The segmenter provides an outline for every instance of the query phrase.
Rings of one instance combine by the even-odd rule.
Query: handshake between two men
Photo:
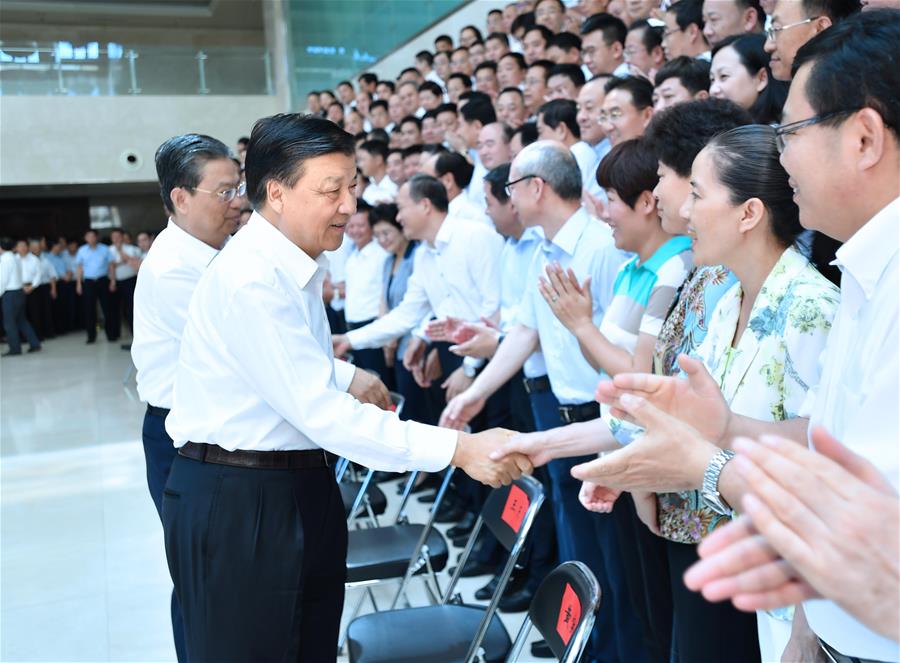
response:
[[[450,464],[459,468],[475,480],[495,488],[503,485],[507,485],[522,475],[531,473],[534,468],[525,454],[503,454],[502,458],[497,456],[516,432],[500,428],[496,428],[473,434],[463,430],[464,424],[454,428],[459,430],[455,452]],[[383,409],[390,409],[391,405],[390,393],[379,377],[373,373],[357,369],[348,391],[360,402],[373,404]],[[339,358],[349,350],[345,335],[333,335],[334,355]]]

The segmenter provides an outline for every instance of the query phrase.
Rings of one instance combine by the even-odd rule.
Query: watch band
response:
[[[718,452],[711,458],[704,474],[703,483],[701,490],[701,496],[705,504],[711,509],[720,515],[726,515],[731,514],[732,510],[723,499],[718,490],[718,486],[719,478],[724,467],[731,458],[735,457],[735,452],[731,450],[726,449]]]

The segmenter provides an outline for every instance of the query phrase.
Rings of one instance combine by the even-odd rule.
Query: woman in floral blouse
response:
[[[690,196],[681,211],[689,221],[689,233],[693,235],[696,263],[726,266],[739,280],[721,296],[711,316],[706,336],[696,353],[719,384],[733,412],[760,420],[779,421],[796,417],[809,389],[819,382],[818,360],[838,305],[838,291],[793,245],[802,229],[787,176],[779,162],[772,128],[756,125],[735,129],[716,137],[693,162]],[[696,557],[694,545],[722,520],[703,505],[697,493],[660,496],[658,522],[661,534],[674,543],[669,546],[670,575],[680,583],[681,573]],[[762,660],[779,660],[790,633],[790,622],[763,613],[758,617]],[[678,605],[685,592],[674,591],[675,647],[681,660],[698,660],[682,650],[678,635],[680,620],[691,617],[690,607]],[[732,627],[747,636],[747,617],[736,616]]]

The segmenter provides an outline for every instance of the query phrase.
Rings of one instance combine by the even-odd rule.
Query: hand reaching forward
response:
[[[502,444],[514,432],[502,429],[493,429],[476,434],[460,433],[455,454],[450,464],[462,469],[475,480],[495,488],[503,485],[507,485],[525,473],[530,473],[533,469],[527,458],[520,455],[512,455],[501,461],[494,461],[489,458],[491,452]]]
[[[697,431],[705,438],[713,442],[718,442],[724,437],[730,423],[731,413],[718,385],[706,369],[702,362],[686,355],[680,355],[678,361],[687,378],[634,373],[620,373],[611,381],[603,381],[598,384],[596,397],[599,402],[612,406],[611,414],[615,417],[629,419],[627,408],[622,408],[621,399],[623,394],[630,394],[644,399],[663,412],[680,420]]]
[[[356,367],[353,378],[347,391],[362,403],[371,403],[383,409],[387,410],[391,409],[392,403],[390,393],[378,376]]]
[[[472,390],[467,390],[450,400],[441,415],[438,426],[460,430],[466,425],[485,407],[486,399],[473,395]]]
[[[448,316],[447,318],[433,320],[426,326],[426,334],[430,340],[435,341],[454,343],[461,343],[471,338],[471,333],[464,332],[466,321],[461,319]]]

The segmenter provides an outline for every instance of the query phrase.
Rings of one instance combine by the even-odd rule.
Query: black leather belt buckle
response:
[[[569,424],[592,420],[600,417],[600,408],[598,403],[594,402],[587,402],[581,404],[562,406],[559,407],[560,416],[564,423]]]

